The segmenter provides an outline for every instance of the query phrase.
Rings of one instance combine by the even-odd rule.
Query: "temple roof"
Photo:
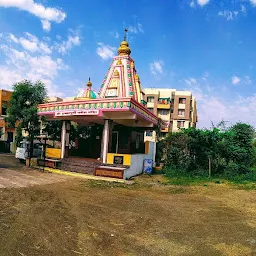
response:
[[[89,77],[89,80],[86,85],[87,85],[87,88],[86,88],[79,92],[79,93],[75,98],[75,100],[88,100],[95,99],[99,98],[99,96],[97,92],[93,90],[92,90],[91,86],[92,88],[92,83]]]
[[[99,93],[100,98],[113,98],[126,97],[130,97],[134,99],[140,103],[144,103],[144,94],[141,88],[139,76],[136,70],[134,60],[130,56],[131,50],[125,36],[124,40],[122,41],[118,50],[118,56],[114,57],[112,61],[105,77],[101,85]]]
[[[131,50],[125,36],[124,40],[122,41],[118,50],[118,54],[112,61],[100,88],[99,94],[92,89],[92,84],[90,80],[87,83],[87,87],[78,94],[73,100],[67,101],[57,102],[42,104],[38,105],[38,114],[41,115],[46,116],[48,120],[68,120],[77,122],[85,125],[95,123],[103,124],[105,119],[111,119],[117,124],[133,127],[153,127],[158,125],[160,119],[145,107],[144,94],[141,88],[139,75],[136,70],[134,61],[130,56]]]

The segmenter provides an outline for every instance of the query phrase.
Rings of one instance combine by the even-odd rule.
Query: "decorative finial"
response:
[[[119,56],[126,55],[130,55],[131,51],[129,47],[129,45],[127,41],[126,42],[128,29],[126,27],[124,31],[125,32],[124,39],[121,43],[119,48],[118,50],[118,54]]]
[[[92,81],[91,83],[90,78],[89,76],[89,81],[87,82],[87,86],[89,89],[92,85]]]
[[[124,40],[125,42],[127,38],[127,34],[128,30],[126,27],[124,30],[125,34],[124,35]]]

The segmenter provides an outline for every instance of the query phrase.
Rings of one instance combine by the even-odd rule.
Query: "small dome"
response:
[[[92,83],[89,77],[89,80],[86,85],[87,85],[87,88],[83,89],[85,90],[80,91],[78,95],[75,98],[75,99],[80,100],[86,100],[95,99],[99,98],[99,97],[98,93],[93,90],[92,90],[91,86],[92,88]]]

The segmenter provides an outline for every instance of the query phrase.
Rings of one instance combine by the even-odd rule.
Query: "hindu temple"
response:
[[[70,122],[75,122],[80,125],[89,126],[102,127],[102,129],[97,129],[91,141],[86,145],[78,145],[77,149],[81,158],[85,161],[97,161],[95,168],[94,175],[122,178],[128,178],[140,174],[143,169],[143,163],[145,159],[150,159],[154,162],[155,160],[156,146],[154,142],[144,142],[144,134],[147,129],[155,130],[158,126],[163,124],[159,118],[146,108],[146,100],[141,85],[140,78],[136,69],[135,63],[131,56],[131,50],[125,36],[118,49],[118,55],[114,57],[109,67],[98,92],[93,89],[93,85],[89,78],[85,89],[70,101],[61,101],[45,103],[38,106],[38,112],[40,116],[45,116],[47,120],[62,120],[61,149],[61,156],[62,160],[73,159],[69,152],[69,136]]]

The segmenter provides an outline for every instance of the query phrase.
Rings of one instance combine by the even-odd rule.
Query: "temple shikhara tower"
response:
[[[63,120],[62,133],[62,140],[61,157],[66,166],[72,159],[71,152],[68,148],[69,144],[69,125],[71,121],[84,126],[89,125],[93,125],[97,126],[97,130],[89,141],[82,141],[76,145],[76,152],[72,151],[72,156],[81,156],[82,161],[95,162],[95,167],[94,174],[97,175],[124,178],[128,178],[142,172],[144,159],[151,159],[154,163],[155,157],[155,142],[150,142],[144,143],[144,132],[148,129],[154,130],[157,127],[163,125],[160,119],[145,107],[146,103],[142,89],[139,76],[136,69],[134,60],[130,56],[131,50],[125,36],[118,49],[118,55],[114,57],[103,80],[98,93],[93,90],[93,85],[89,78],[86,88],[70,101],[63,101],[51,102],[39,105],[38,110],[39,115],[45,116],[47,120]],[[91,159],[99,159],[94,161]]]
[[[118,55],[113,60],[104,79],[99,93],[101,98],[116,97],[130,97],[134,98],[137,102],[144,103],[144,97],[143,99],[144,94],[141,88],[139,75],[137,73],[135,66],[134,60],[130,56],[131,51],[129,45],[127,41],[122,41],[118,50]]]

